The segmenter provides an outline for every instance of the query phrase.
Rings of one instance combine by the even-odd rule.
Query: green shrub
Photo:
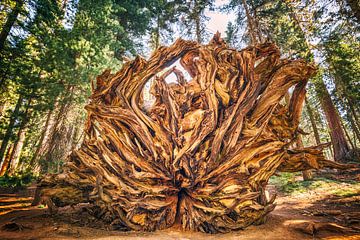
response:
[[[15,176],[11,176],[5,175],[0,177],[0,187],[7,188],[15,188],[24,187],[28,185],[36,179],[33,175],[29,174],[25,174],[23,175]]]

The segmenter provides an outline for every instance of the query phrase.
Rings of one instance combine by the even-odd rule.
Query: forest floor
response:
[[[340,239],[360,239],[360,171],[338,173],[332,172],[318,173],[312,181],[302,181],[299,174],[282,174],[270,180],[269,189],[270,194],[277,193],[277,207],[268,217],[264,224],[257,226],[250,226],[244,230],[223,234],[217,234],[213,235],[195,232],[183,232],[177,227],[149,233],[125,232],[120,232],[109,229],[96,219],[90,217],[83,206],[61,208],[57,215],[50,215],[45,207],[41,205],[34,207],[30,206],[34,190],[34,186],[24,190],[13,193],[0,193],[0,239],[95,239],[99,240],[122,239],[154,239],[158,240],[169,239],[202,239],[213,240],[224,239],[228,240],[235,239],[245,240],[252,239],[277,239],[281,240],[300,239],[325,239],[329,240]]]

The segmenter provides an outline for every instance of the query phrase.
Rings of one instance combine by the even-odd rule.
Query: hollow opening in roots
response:
[[[152,107],[155,102],[156,98],[151,92],[152,85],[153,85],[156,78],[160,77],[168,71],[175,68],[178,71],[182,74],[184,81],[188,82],[192,80],[192,77],[191,77],[189,72],[182,66],[180,62],[180,58],[174,62],[174,63],[167,67],[163,69],[159,72],[155,74],[155,76],[148,80],[144,86],[143,90],[142,91],[143,105],[143,109],[147,111],[148,110]],[[168,85],[175,84],[179,84],[179,80],[175,73],[173,72],[172,72],[164,78],[165,83]]]
[[[178,193],[178,198],[176,210],[175,221],[174,225],[176,225],[181,226],[182,222],[181,223],[182,216],[182,212],[181,212],[183,209],[181,207],[183,201],[186,194],[186,189],[182,187]]]

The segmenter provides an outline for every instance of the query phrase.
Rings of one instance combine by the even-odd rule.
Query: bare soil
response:
[[[341,184],[331,184],[297,194],[285,194],[278,191],[277,207],[268,217],[265,223],[261,225],[248,227],[244,230],[223,234],[207,234],[196,232],[184,232],[177,226],[165,230],[147,233],[117,231],[90,216],[86,209],[86,205],[78,205],[74,207],[62,207],[56,215],[50,215],[44,206],[31,206],[32,196],[35,187],[31,187],[26,191],[22,191],[15,193],[0,193],[0,239],[102,239],[152,239],[156,240],[169,239],[202,239],[213,240],[224,239],[228,240],[235,239],[245,240],[252,239],[274,239],[278,240],[305,239],[360,239],[360,190],[341,196],[331,193],[330,189],[340,188],[345,191],[350,185],[339,183]],[[277,192],[275,186],[270,185],[268,190],[272,193]],[[358,174],[351,177],[355,180],[359,178]]]

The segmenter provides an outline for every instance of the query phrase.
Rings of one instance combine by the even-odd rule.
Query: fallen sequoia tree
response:
[[[88,117],[85,129],[86,137],[81,147],[71,154],[62,174],[46,176],[40,184],[41,196],[50,208],[81,203],[90,203],[96,216],[120,229],[129,230],[151,231],[171,227],[176,221],[185,229],[213,233],[241,229],[249,225],[261,223],[267,214],[274,209],[274,197],[268,197],[265,188],[270,177],[277,171],[291,172],[327,167],[344,168],[345,166],[325,159],[322,153],[323,145],[298,149],[294,147],[297,138],[301,131],[298,126],[305,94],[306,81],[316,72],[315,67],[301,60],[281,60],[278,47],[271,43],[258,44],[239,51],[227,47],[218,33],[207,46],[179,39],[171,47],[160,47],[147,61],[139,56],[134,60],[126,63],[116,75],[106,71],[98,77],[89,103],[86,107]],[[144,85],[152,80],[151,92],[156,101],[149,106],[144,99]],[[192,79],[187,81],[182,71],[172,66],[178,60]],[[166,78],[173,74],[177,79],[177,83],[167,83]],[[294,87],[289,100],[283,101],[290,87]]]

